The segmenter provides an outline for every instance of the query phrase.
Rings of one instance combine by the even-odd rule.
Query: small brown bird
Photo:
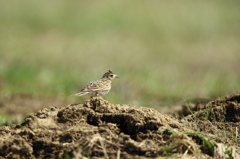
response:
[[[91,97],[102,97],[108,93],[110,91],[111,87],[111,83],[114,78],[119,78],[119,76],[114,74],[109,68],[108,71],[103,75],[101,79],[97,80],[91,82],[82,89],[79,93],[75,94],[75,96],[81,96],[87,94]]]

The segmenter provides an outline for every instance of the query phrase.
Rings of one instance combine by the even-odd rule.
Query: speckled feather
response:
[[[111,88],[111,80],[104,78],[102,79],[96,80],[91,82],[83,88],[80,92],[80,93],[82,92],[83,94],[93,92],[100,92],[109,91]]]

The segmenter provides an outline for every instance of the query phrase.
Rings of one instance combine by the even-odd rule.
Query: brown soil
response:
[[[63,107],[56,107],[50,106],[42,109],[26,117],[23,123],[19,125],[5,126],[0,126],[0,158],[100,158],[112,158],[116,159],[121,158],[178,158],[239,158],[240,148],[238,132],[240,128],[239,120],[240,102],[240,91],[235,94],[217,99],[208,103],[202,103],[200,108],[198,103],[193,107],[185,105],[182,111],[177,112],[174,116],[161,114],[154,109],[129,105],[112,104],[101,98],[95,98],[86,101],[82,104],[73,104]],[[188,108],[189,113],[183,113]]]

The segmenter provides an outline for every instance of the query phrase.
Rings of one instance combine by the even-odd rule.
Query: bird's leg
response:
[[[96,96],[97,100],[103,99],[101,95],[98,93],[96,93]]]
[[[96,92],[96,97],[98,101],[100,96],[98,93],[97,94]]]

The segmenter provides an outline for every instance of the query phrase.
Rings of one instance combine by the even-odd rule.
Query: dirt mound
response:
[[[207,103],[200,103],[202,104],[197,103],[194,107],[187,108],[190,113],[186,113],[191,115],[184,116],[183,111],[179,111],[178,118],[188,121],[188,125],[195,131],[199,131],[203,134],[209,137],[213,140],[219,143],[224,143],[230,145],[235,146],[236,152],[240,153],[240,142],[239,144],[240,138],[239,134],[240,126],[240,92],[235,93],[224,97],[221,97]],[[186,110],[186,104],[183,108],[183,110]]]
[[[198,126],[205,123],[211,123],[211,120],[199,118],[198,121],[192,121],[194,113],[186,117],[177,119],[168,115],[161,114],[154,109],[128,105],[112,104],[101,98],[93,98],[87,101],[83,104],[74,104],[63,107],[54,107],[44,108],[37,112],[26,117],[24,122],[20,125],[4,126],[0,127],[0,157],[11,158],[85,158],[89,157],[114,158],[155,158],[158,156],[169,156],[191,158],[199,157],[204,158],[209,158],[218,156],[223,157],[227,155],[234,158],[238,155],[233,147],[226,155],[225,151],[221,154],[222,149],[229,150],[221,142],[218,137],[214,136],[215,131],[211,132],[207,130],[198,130]],[[227,108],[230,105],[225,101],[229,99],[224,98],[208,103],[211,107],[211,111],[217,110],[218,106],[214,106],[214,103],[225,103]],[[236,115],[233,120],[226,118],[232,123],[239,127]],[[209,109],[207,107],[201,111]],[[237,97],[235,102],[238,102]],[[213,128],[216,127],[209,125]],[[225,114],[225,117],[229,115]]]

